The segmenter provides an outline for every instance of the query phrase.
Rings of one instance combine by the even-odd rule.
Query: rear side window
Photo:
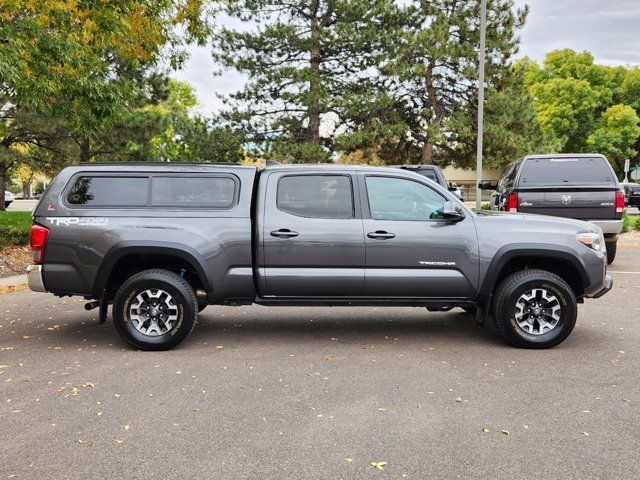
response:
[[[71,205],[94,206],[110,207],[111,206],[124,206],[133,207],[146,206],[148,193],[148,177],[124,177],[120,176],[114,177],[100,176],[90,177],[88,176],[78,177],[67,197],[67,202]]]
[[[519,182],[520,186],[570,185],[603,184],[615,185],[616,181],[607,161],[601,157],[585,158],[558,158],[528,159],[524,161]]]
[[[196,177],[177,176],[173,177],[153,177],[151,201],[152,206],[198,207],[225,208],[232,206],[235,197],[236,183],[231,177]]]
[[[517,173],[518,167],[517,169],[518,164],[511,164],[506,167],[502,174],[498,183],[499,188],[505,189],[513,187]]]
[[[277,209],[300,217],[336,219],[348,219],[354,217],[353,193],[350,177],[343,175],[299,175],[295,176],[285,176],[279,179],[277,190]]]

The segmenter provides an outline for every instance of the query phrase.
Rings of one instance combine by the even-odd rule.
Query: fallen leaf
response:
[[[23,335],[19,338],[24,339],[28,339],[32,337],[27,335]]]
[[[503,429],[502,428],[501,433],[503,433],[503,434],[508,436],[510,434],[508,430]]]
[[[371,462],[371,466],[379,470],[384,470],[384,466],[388,464],[387,463],[386,461],[382,461],[380,462]]]
[[[524,429],[528,429],[530,427],[528,425],[524,424],[522,425]]]
[[[114,441],[118,444],[122,444],[123,442],[124,441],[120,439],[117,439]]]
[[[127,423],[125,426],[124,424],[124,430],[127,431],[131,428],[130,427]]]
[[[353,459],[349,457],[345,459],[347,462],[353,462]]]
[[[485,427],[484,426],[482,430],[484,433],[488,433],[489,431],[489,429]]]
[[[216,347],[214,348],[218,349],[222,349],[225,347],[222,345],[216,345]]]
[[[93,388],[95,387],[94,383],[90,382],[85,382],[87,383],[83,384],[83,387],[89,388]]]

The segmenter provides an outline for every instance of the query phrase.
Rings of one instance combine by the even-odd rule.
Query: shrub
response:
[[[7,212],[0,212],[0,247],[15,245],[25,245],[29,244],[30,230],[32,222],[31,212],[11,211]]]

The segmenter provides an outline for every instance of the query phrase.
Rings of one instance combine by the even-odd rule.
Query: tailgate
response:
[[[573,187],[549,187],[544,189],[522,188],[518,190],[518,212],[548,215],[584,220],[616,219],[616,188],[593,188],[585,187],[579,188]]]

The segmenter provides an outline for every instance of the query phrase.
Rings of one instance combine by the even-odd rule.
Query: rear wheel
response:
[[[144,350],[167,350],[177,345],[187,337],[195,326],[198,310],[198,301],[192,288],[186,280],[173,272],[153,269],[155,270],[146,270],[134,275],[122,284],[115,296],[113,304],[113,318],[116,329],[126,342],[136,348]]]
[[[496,290],[493,303],[493,316],[497,329],[507,342],[515,346],[525,348],[547,348],[557,345],[567,338],[575,326],[577,315],[577,304],[575,296],[569,285],[561,277],[543,270],[532,269],[515,273],[506,278]]]
[[[617,242],[607,242],[605,243],[606,247],[607,259],[607,263],[609,264],[613,263],[614,260],[616,256],[617,248]]]

